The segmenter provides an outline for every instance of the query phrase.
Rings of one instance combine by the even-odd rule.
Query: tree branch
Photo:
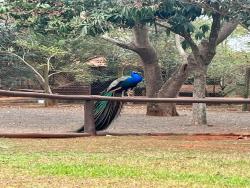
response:
[[[222,42],[235,30],[239,23],[238,21],[232,20],[233,21],[226,22],[222,25],[220,31],[218,35],[217,44],[218,45]]]
[[[54,58],[54,54],[52,55],[47,58],[47,65],[46,65],[49,73],[50,69],[50,61],[53,56]]]
[[[212,16],[213,20],[210,33],[209,37],[209,41],[208,46],[209,44],[209,49],[210,51],[215,53],[215,49],[217,45],[217,42],[221,26],[221,18],[220,14],[216,13],[213,13]]]
[[[48,78],[49,76],[49,78],[54,75],[62,73],[67,73],[71,71],[59,71],[57,72],[56,72],[49,74]]]
[[[199,54],[199,49],[197,45],[192,38],[190,34],[178,33],[175,32],[171,27],[171,26],[166,23],[167,24],[159,23],[161,22],[156,22],[156,26],[157,25],[161,27],[163,27],[170,30],[170,31],[179,35],[186,39],[189,43],[192,50],[195,55],[199,55],[200,53]]]
[[[187,59],[188,55],[182,47],[180,39],[180,35],[176,34],[175,35],[175,39],[176,47],[178,51],[183,62],[183,63],[187,63]]]
[[[168,29],[173,32],[173,28],[172,30],[171,25],[167,24],[169,23],[164,23],[164,24],[160,22],[157,22],[156,20],[155,24],[161,27]]]
[[[42,85],[46,82],[45,81],[42,75],[31,65],[20,56],[12,52],[4,51],[0,51],[0,54],[6,54],[11,55],[18,58],[20,60],[27,66],[36,74],[39,81]]]
[[[188,41],[189,44],[192,50],[192,54],[193,53],[195,57],[199,57],[200,55],[200,50],[196,43],[195,43],[190,34],[186,34],[182,36],[184,37],[186,41]]]
[[[177,32],[173,30],[170,24],[166,23],[168,22],[163,23],[159,22],[155,22],[155,24],[161,27],[165,28],[174,33],[175,33]],[[182,33],[176,33],[179,35],[183,37],[186,36]]]
[[[100,38],[115,45],[121,47],[121,48],[130,50],[135,52],[138,53],[138,51],[136,47],[133,43],[134,42],[126,43],[125,43],[121,41],[105,36],[103,36]]]

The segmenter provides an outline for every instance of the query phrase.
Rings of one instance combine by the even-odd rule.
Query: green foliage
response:
[[[116,78],[118,74],[118,67],[121,60],[122,59],[118,59],[127,55],[125,51],[120,51],[121,49],[110,44],[98,38],[94,38],[89,36],[87,37],[80,37],[74,40],[68,41],[65,45],[67,49],[70,49],[69,54],[69,62],[65,68],[67,70],[79,81],[88,82],[90,83],[101,80],[104,81]],[[107,59],[107,68],[103,68],[99,69],[99,67],[91,67],[85,63],[94,57],[103,57]]]
[[[82,30],[82,34],[87,35],[96,36],[102,34],[106,32],[110,32],[116,28],[133,28],[136,24],[140,24],[145,25],[145,24],[152,25],[157,21],[167,21],[169,27],[166,31],[169,35],[170,31],[182,35],[193,35],[196,40],[202,40],[210,30],[210,26],[206,23],[202,24],[197,27],[196,23],[197,19],[201,17],[205,18],[205,16],[212,14],[199,6],[199,4],[191,4],[176,0],[154,1],[142,1],[142,5],[138,5],[133,1],[120,1],[116,0],[118,1],[109,2],[101,6],[100,4],[96,7],[92,9],[85,9],[84,16],[75,17],[72,23],[76,27],[78,31]],[[189,47],[188,41],[184,41],[182,44],[185,49]],[[208,6],[214,6],[215,2],[211,2]]]
[[[146,24],[151,27],[157,21],[167,22],[170,26],[166,33],[170,34],[170,31],[181,34],[187,34],[192,36],[197,40],[201,40],[206,37],[210,29],[210,17],[213,11],[208,7],[213,7],[220,3],[220,9],[228,14],[222,18],[226,20],[232,18],[242,20],[248,13],[243,5],[248,3],[246,0],[239,2],[234,6],[232,1],[204,1],[194,4],[187,3],[177,0],[143,0],[141,5],[131,0],[122,1],[120,0],[78,0],[74,1],[62,0],[25,1],[23,0],[6,0],[0,6],[0,17],[5,19],[6,15],[11,16],[12,20],[11,26],[19,31],[13,31],[17,37],[7,41],[3,45],[5,50],[12,49],[17,53],[22,54],[25,49],[27,60],[33,64],[38,64],[38,69],[45,61],[50,56],[55,55],[52,59],[52,70],[56,70],[71,71],[77,79],[91,82],[101,79],[107,80],[117,76],[120,68],[118,64],[122,63],[122,66],[133,65],[138,65],[138,60],[132,53],[116,47],[111,47],[109,44],[101,42],[96,36],[104,33],[109,32],[112,37],[112,32],[116,34],[125,41],[132,36],[126,32],[137,24]],[[172,64],[174,68],[178,62],[175,51],[172,46],[174,46],[171,36],[167,39],[161,34],[151,34],[154,45],[157,49],[162,67],[166,67],[172,70]],[[95,55],[105,56],[108,60],[108,66],[106,71],[93,70],[83,64],[87,59]],[[189,47],[189,43],[183,40],[182,45],[185,49]],[[88,36],[85,38],[75,38],[80,34]],[[244,19],[245,23],[248,24],[250,20]],[[209,9],[202,8],[201,4],[206,6]],[[233,10],[239,14],[237,18]],[[96,37],[95,39],[88,37],[91,35]],[[8,38],[3,36],[0,40]]]
[[[9,10],[9,6],[8,6],[5,4],[0,4],[0,14],[6,14]]]
[[[80,30],[81,30],[83,35],[88,35],[86,34],[93,36],[99,35],[100,33],[104,33],[110,30],[111,26],[112,27],[107,21],[109,17],[109,15],[98,10],[89,16],[83,19],[85,20],[81,23],[81,27],[80,28],[77,24],[76,27]],[[72,23],[74,26],[76,22],[81,22],[81,20],[79,20],[75,19]]]
[[[149,24],[151,25],[155,23],[156,19],[168,20],[168,22],[171,26],[171,29],[178,33],[193,33],[195,29],[194,25],[191,22],[197,18],[202,15],[202,9],[195,5],[183,4],[178,1],[170,0],[165,1],[143,1],[142,6],[136,6],[134,2],[119,2],[119,7],[114,3],[109,5],[106,10],[95,9],[86,11],[86,14],[82,22],[82,28],[84,34],[89,34],[94,36],[108,31],[114,27],[133,28],[137,24]],[[207,32],[207,30],[204,26],[202,31]]]
[[[181,43],[183,49],[185,50],[189,48],[190,46],[189,42],[187,40],[183,40]]]
[[[167,20],[170,25],[171,25],[171,29],[177,33],[193,33],[195,29],[194,25],[190,22],[196,21],[195,20],[202,15],[202,9],[199,7],[195,5],[189,4],[184,4],[178,1],[168,0],[170,1],[165,1],[160,5],[158,10],[156,14],[159,18],[163,20]]]
[[[11,7],[10,11],[10,15],[15,19],[16,26],[20,29],[28,27],[31,28],[36,32],[44,34],[58,34],[62,35],[69,34],[73,29],[70,24],[70,20],[72,20],[75,16],[79,15],[83,8],[82,4],[83,2],[82,0],[70,1],[59,0],[55,1],[50,0],[40,1],[28,1],[18,0],[16,1],[8,1]]]
[[[135,26],[138,23],[144,24],[149,23],[153,23],[155,18],[156,10],[156,6],[150,5],[152,6],[144,6],[140,8],[133,6],[130,5],[126,6],[122,7],[124,8],[118,9],[114,13],[108,20],[109,21],[125,27],[131,28]]]
[[[236,20],[246,27],[246,28],[250,26],[250,21],[249,23],[250,17],[250,11],[249,7],[250,1],[248,0],[242,0],[238,1],[226,0],[220,1],[222,0],[211,0],[209,1],[192,1],[194,2],[202,7],[204,7],[205,11],[208,16],[212,16],[211,15],[213,11],[214,7],[219,7],[219,13],[222,13],[223,19],[228,21],[229,20]]]
[[[67,52],[55,46],[46,46],[40,43],[39,42],[36,37],[36,40],[30,39],[33,41],[29,41],[22,39],[20,39],[16,40],[16,44],[21,47],[26,49],[31,50],[34,52],[38,52],[42,54],[44,54],[44,56],[59,56],[57,57],[64,56],[66,53]]]
[[[82,55],[81,60],[79,58],[80,63],[74,63],[70,65],[68,69],[72,71],[75,76],[77,80],[91,83],[101,81],[106,81],[115,79],[120,76],[130,74],[130,70],[136,70],[141,71],[142,67],[140,64],[140,59],[132,52],[112,45],[107,42],[98,41],[98,38],[89,38],[81,43],[79,39],[76,43],[76,46],[72,45],[73,49],[75,49],[72,54]],[[150,33],[150,39],[152,43],[155,47],[158,54],[159,62],[161,66],[163,74],[164,80],[168,79],[179,64],[177,51],[173,47],[175,43],[173,35],[166,37],[163,28],[156,33]],[[88,60],[88,58],[94,55],[105,56],[107,60],[107,67],[98,69],[99,68],[93,68],[83,63]],[[119,37],[120,39],[125,41],[131,37],[131,33],[127,30],[115,30],[109,34],[114,38]],[[81,50],[86,49],[83,51]]]
[[[0,76],[1,84],[0,84],[3,89],[12,89],[16,87],[19,81],[24,80],[30,79],[35,80],[34,76],[28,68],[17,62],[14,58],[10,57],[2,57],[1,55],[0,59],[1,63],[0,64],[0,72],[1,72]]]
[[[203,32],[204,33],[208,32],[210,28],[207,24],[202,24],[204,25],[200,26],[200,28]]]
[[[250,54],[246,52],[242,52],[232,51],[227,45],[223,44],[218,47],[217,53],[211,65],[208,70],[208,74],[209,78],[221,80],[221,84],[223,91],[225,95],[230,94],[236,94],[241,95],[241,91],[239,86],[244,85],[244,83],[245,67],[249,66],[249,62]],[[236,93],[234,92],[232,91],[236,91]]]
[[[30,31],[28,36],[24,35],[19,35],[15,42],[16,47],[15,48],[16,53],[20,54],[21,55],[25,54],[25,57],[27,61],[28,61],[39,70],[43,68],[42,64],[43,65],[47,63],[48,59],[53,58],[50,61],[51,70],[56,69],[58,69],[61,65],[63,68],[64,63],[63,62],[64,57],[66,56],[68,52],[66,48],[62,45],[61,46],[62,41],[61,38],[59,38],[53,35],[47,35],[46,37],[40,34],[36,34]]]
[[[9,25],[1,25],[0,28],[0,36],[1,34],[0,41],[0,52],[1,50],[0,57],[0,62],[1,60],[0,67],[0,77],[1,83],[0,85],[5,89],[7,89],[15,87],[17,83],[18,82],[22,80],[33,79],[35,80],[34,76],[27,67],[24,66],[17,61],[17,59],[2,52],[9,51],[14,51],[16,46],[15,46],[14,42],[16,39],[16,34],[14,29]]]

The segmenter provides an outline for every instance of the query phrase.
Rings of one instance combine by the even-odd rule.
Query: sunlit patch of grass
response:
[[[5,143],[6,147],[1,150],[0,157],[0,185],[13,185],[10,187],[23,187],[23,185],[30,185],[27,187],[72,187],[76,186],[85,187],[89,187],[93,186],[98,187],[171,187],[188,187],[192,186],[201,187],[250,187],[250,158],[249,141],[198,141],[191,141],[172,139],[159,139],[148,137],[103,137],[99,138],[70,139],[64,140],[18,140],[0,139],[0,143]],[[185,146],[192,145],[192,148]]]
[[[198,182],[202,184],[213,184],[231,186],[243,186],[250,185],[250,179],[238,176],[226,176],[219,174],[210,174],[202,173],[198,174],[190,172],[169,171],[166,169],[143,169],[143,168],[113,165],[105,165],[83,164],[75,164],[71,165],[67,164],[58,163],[51,165],[38,165],[37,167],[40,171],[40,173],[44,173],[48,175],[65,176],[77,176],[85,178],[85,177],[102,178],[123,178],[121,179],[127,178],[141,180],[156,180],[165,181],[172,180],[182,182],[187,182],[191,183],[194,182]]]

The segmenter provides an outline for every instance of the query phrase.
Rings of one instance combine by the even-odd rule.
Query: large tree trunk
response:
[[[172,75],[161,88],[158,94],[158,97],[167,98],[173,98],[177,97],[180,89],[183,84],[187,78],[189,74],[189,71],[188,64],[184,63],[186,64],[182,64]],[[163,116],[178,116],[178,112],[176,111],[176,107],[174,103],[171,104],[167,103],[160,103],[162,104],[158,104],[159,114],[161,114]]]
[[[194,73],[194,90],[193,94],[195,98],[205,98],[206,75],[207,71],[207,67],[212,61],[215,55],[216,51],[216,46],[222,42],[234,31],[237,26],[237,22],[232,21],[223,23],[221,26],[221,19],[220,14],[217,12],[212,14],[213,20],[210,33],[208,40],[203,38],[199,46],[195,43],[190,35],[182,35],[189,43],[193,53],[189,55],[188,59],[193,59],[195,66]],[[193,104],[193,125],[207,125],[206,110],[206,104]],[[191,62],[193,61],[189,61],[188,64]]]
[[[193,97],[196,98],[205,98],[206,96],[206,79],[207,67],[204,65],[200,64],[199,67],[196,68],[194,74],[194,84]],[[192,124],[195,125],[205,125],[207,124],[206,109],[206,104],[204,103],[194,103],[193,106],[193,119]]]
[[[161,74],[160,67],[159,68],[158,64],[148,64],[143,62],[144,66],[144,75],[146,83],[146,96],[152,98],[157,97],[157,94],[162,85],[162,78],[159,79],[159,75],[161,78]],[[162,116],[162,114],[161,114],[157,104],[155,103],[148,103],[147,106],[147,115],[156,116]],[[169,109],[164,109],[165,112],[166,110],[166,114],[169,110]],[[170,111],[171,109],[172,111],[174,107],[171,107]]]
[[[183,85],[185,81],[188,77],[192,69],[193,60],[195,59],[191,58],[188,58],[188,55],[182,47],[181,45],[181,41],[180,36],[176,34],[175,37],[176,46],[180,56],[182,63],[179,67],[164,84],[160,90],[158,94],[158,97],[167,98],[173,98],[177,97],[182,85]],[[177,116],[179,115],[177,111],[176,112],[176,107],[174,103],[162,103],[158,105],[159,113],[163,116]]]
[[[189,67],[187,61],[187,56],[182,48],[180,51],[180,56],[184,62],[172,75],[170,79],[163,84],[162,75],[160,67],[158,63],[157,53],[150,43],[149,40],[148,31],[146,26],[139,25],[134,27],[134,31],[135,45],[137,49],[137,52],[141,58],[142,62],[144,66],[144,75],[146,83],[146,93],[147,97],[158,97],[173,98],[177,97],[180,89],[183,84],[189,75],[191,64],[191,62]],[[147,115],[156,116],[178,116],[175,104],[164,103],[160,104],[152,103],[148,103],[147,108]],[[176,36],[176,44],[177,48],[181,48],[180,39]]]
[[[134,45],[136,46],[136,50],[142,61],[142,62],[144,69],[144,76],[146,84],[146,96],[149,97],[157,97],[157,95],[163,84],[162,75],[160,67],[158,63],[158,59],[157,54],[155,50],[149,41],[148,30],[146,26],[144,25],[139,24],[134,27],[133,32],[134,30]],[[176,111],[175,106],[169,106],[163,109],[159,109],[159,105],[158,105],[154,103],[148,103],[147,106],[147,115],[155,116],[170,115],[172,114],[172,111]]]

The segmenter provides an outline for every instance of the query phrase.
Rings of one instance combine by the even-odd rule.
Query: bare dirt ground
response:
[[[250,112],[241,112],[241,106],[236,106],[223,105],[221,106],[208,106],[208,126],[201,127],[191,126],[191,108],[183,105],[178,106],[179,117],[150,117],[145,115],[145,105],[133,105],[129,104],[124,107],[121,114],[106,131],[110,133],[185,133],[192,134],[207,133],[226,134],[230,133],[241,134],[250,134]],[[0,106],[0,132],[11,133],[47,132],[54,133],[71,132],[76,130],[82,126],[84,119],[83,115],[84,113],[83,105],[60,105],[56,107],[45,108],[41,105],[35,104],[26,105],[20,104],[12,104],[2,103]]]

